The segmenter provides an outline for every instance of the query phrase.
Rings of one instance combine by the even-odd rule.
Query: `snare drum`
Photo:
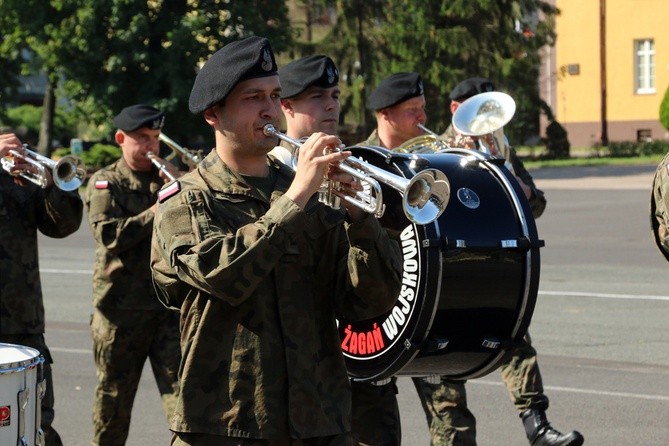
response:
[[[46,389],[46,383],[42,376],[42,366],[44,359],[36,349],[24,346],[4,343],[0,343],[0,445],[16,445],[23,446],[44,445],[44,436],[40,427],[41,417],[41,401]]]
[[[539,249],[544,243],[538,239],[535,223],[528,202],[516,180],[503,163],[477,151],[462,149],[450,149],[437,154],[408,155],[395,153],[375,146],[355,146],[348,148],[354,156],[394,174],[410,178],[423,168],[436,168],[445,174],[450,184],[451,195],[444,212],[435,222],[425,225],[412,224],[405,216],[402,207],[402,193],[384,184],[383,198],[386,208],[380,223],[399,244],[403,255],[402,285],[396,304],[388,313],[367,321],[338,320],[341,344],[350,377],[357,381],[376,381],[396,375],[415,376],[441,375],[454,379],[470,379],[485,375],[499,367],[527,331],[537,297],[539,278]]]

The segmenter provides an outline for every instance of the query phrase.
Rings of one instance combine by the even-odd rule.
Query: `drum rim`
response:
[[[7,343],[0,343],[0,349],[5,348],[12,348],[18,350],[26,350],[35,355],[25,359],[11,361],[2,363],[0,361],[0,375],[20,372],[34,368],[38,366],[44,362],[44,358],[37,349],[22,345]]]

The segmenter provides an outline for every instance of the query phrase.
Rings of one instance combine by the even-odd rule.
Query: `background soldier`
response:
[[[338,83],[339,78],[337,69],[332,59],[323,55],[311,55],[291,62],[282,68],[278,72],[282,88],[281,97],[281,108],[286,121],[286,134],[297,141],[316,132],[321,132],[336,136],[338,127],[340,107],[339,97],[341,93]],[[289,143],[282,140],[278,146],[269,153],[289,166],[292,166],[292,156],[296,149]]]
[[[339,313],[357,319],[380,314],[392,307],[400,287],[400,249],[388,238],[375,218],[354,207],[344,212],[319,204],[315,194],[326,176],[342,184],[349,194],[362,189],[351,176],[331,166],[350,155],[346,152],[329,152],[341,143],[337,137],[316,132],[302,144],[296,171],[266,155],[277,143],[276,137],[264,134],[266,124],[279,125],[281,87],[271,46],[266,38],[251,37],[229,44],[214,54],[198,73],[188,102],[193,113],[202,113],[215,132],[216,147],[194,170],[163,190],[154,229],[152,260],[153,275],[165,302],[182,310],[182,391],[171,427],[175,434],[172,445],[351,445],[349,383],[335,320]]]
[[[391,149],[400,145],[406,141],[423,133],[417,124],[425,124],[426,120],[424,90],[421,76],[416,73],[400,72],[392,75],[381,81],[368,98],[367,107],[375,112],[377,126],[366,140],[357,145],[372,145]],[[370,445],[399,446],[401,442],[401,425],[397,394],[396,377],[374,382],[352,382],[353,408],[353,430],[359,437],[361,444]]]
[[[149,358],[161,396],[165,413],[168,418],[172,413],[178,391],[178,370],[180,359],[178,314],[165,308],[156,297],[152,283],[150,267],[150,244],[158,191],[168,179],[163,172],[155,169],[146,153],[158,153],[160,132],[164,122],[164,114],[151,106],[140,104],[124,108],[113,120],[116,127],[115,140],[123,150],[122,158],[94,174],[89,181],[86,192],[86,202],[90,227],[96,243],[96,262],[93,281],[93,299],[94,311],[91,321],[94,355],[98,379],[93,410],[93,445],[123,445],[127,439],[133,402],[145,361]],[[179,176],[180,172],[172,165],[161,160],[172,175]]]
[[[0,263],[0,273],[4,279],[0,281],[0,342],[27,346],[38,350],[45,359],[42,368],[47,385],[45,394],[41,402],[41,428],[45,433],[45,446],[61,446],[62,442],[59,435],[52,426],[54,418],[54,396],[51,364],[53,360],[44,338],[45,324],[44,306],[39,271],[37,230],[48,237],[63,238],[73,233],[79,228],[82,218],[83,204],[77,192],[65,192],[54,186],[51,174],[46,168],[47,187],[43,189],[30,181],[9,174],[4,169],[0,169]],[[9,150],[23,152],[21,141],[13,134],[0,134],[0,160],[8,155]],[[15,159],[17,169],[28,168],[27,164]]]
[[[583,436],[575,430],[565,435],[553,428],[547,420],[545,411],[548,407],[548,398],[543,392],[542,379],[538,364],[536,350],[531,346],[529,333],[513,351],[511,356],[500,368],[503,379],[523,422],[529,442],[533,446],[580,446],[583,442]],[[428,379],[413,379],[426,414],[434,445],[476,445],[476,419],[468,408],[464,381],[455,381],[442,376],[438,383],[432,382]],[[525,168],[513,149],[503,143],[498,145],[502,153],[491,153],[491,155],[504,158],[510,162],[512,172],[516,177],[528,200],[534,217],[538,218],[544,212],[546,200],[542,191],[536,188],[532,178]],[[495,90],[494,85],[489,80],[482,78],[469,78],[456,85],[449,96],[451,100],[451,112],[454,113],[462,102],[477,94]],[[451,146],[474,148],[476,145],[472,139],[460,135],[450,126],[444,135]],[[494,135],[497,141],[505,141],[503,133]]]
[[[669,152],[658,165],[654,176],[651,195],[650,210],[651,228],[654,239],[661,254],[669,261],[669,164]]]

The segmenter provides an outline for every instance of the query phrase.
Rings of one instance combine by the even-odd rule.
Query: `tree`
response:
[[[198,65],[228,42],[253,34],[267,36],[276,51],[284,50],[292,40],[285,5],[269,0],[250,0],[243,2],[231,2],[220,0],[151,0],[143,1],[109,0],[103,2],[96,0],[0,0],[3,12],[14,17],[5,30],[15,42],[31,49],[36,55],[35,61],[49,77],[51,87],[59,91],[59,97],[67,99],[69,105],[91,124],[109,128],[111,117],[128,104],[143,102],[153,104],[167,112],[166,129],[176,138],[190,137],[197,142],[197,132],[211,136],[199,119],[188,112],[187,102]],[[51,113],[47,105],[45,100],[45,114]],[[202,145],[205,137],[200,136]]]
[[[488,77],[502,90],[510,93],[518,104],[516,116],[507,130],[512,140],[521,141],[533,134],[538,134],[539,99],[538,86],[539,49],[554,40],[553,19],[558,10],[547,2],[538,0],[454,0],[447,2],[432,0],[417,2],[405,0],[368,1],[360,0],[339,0],[337,4],[338,20],[331,33],[316,49],[332,54],[345,76],[352,103],[357,101],[359,109],[355,113],[363,114],[368,90],[372,89],[383,78],[396,71],[416,71],[424,77],[430,122],[435,131],[443,131],[450,121],[450,114],[448,94],[457,83],[467,77],[478,76]],[[369,132],[375,123],[369,116],[359,121]],[[342,113],[351,113],[351,109],[342,106]],[[362,86],[357,83],[360,78],[364,81]]]
[[[660,106],[659,115],[661,124],[669,131],[669,87],[665,92],[663,99]]]

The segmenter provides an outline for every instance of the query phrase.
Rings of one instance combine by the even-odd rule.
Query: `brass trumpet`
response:
[[[344,194],[335,189],[329,191],[367,212],[372,213],[378,218],[382,216],[385,209],[383,203],[381,182],[403,193],[403,210],[406,216],[411,222],[422,225],[430,223],[438,218],[444,211],[450,197],[450,184],[445,174],[437,169],[426,169],[419,172],[412,178],[408,179],[388,172],[354,157],[350,156],[340,162],[338,166],[343,171],[351,175],[362,183],[368,185],[371,193],[363,191],[357,193],[355,197]],[[275,136],[293,145],[297,148],[301,147],[301,143],[276,130],[271,124],[266,124],[263,130],[266,135]],[[293,169],[297,162],[293,161]]]
[[[86,171],[84,163],[78,158],[70,155],[64,156],[60,160],[56,161],[42,155],[31,149],[29,145],[23,144],[23,154],[15,150],[8,150],[9,156],[3,157],[0,161],[4,170],[10,173],[16,166],[16,159],[22,159],[36,170],[22,169],[18,172],[19,176],[43,188],[47,187],[48,179],[46,175],[46,169],[50,169],[52,176],[54,185],[64,191],[71,191],[79,188],[83,182],[86,176]]]
[[[146,157],[150,160],[152,164],[167,176],[167,178],[171,181],[175,181],[176,177],[170,173],[165,164],[161,163],[153,152],[147,152]]]
[[[191,169],[195,167],[201,160],[201,156],[187,149],[182,147],[173,140],[166,135],[162,133],[159,136],[160,141],[166,144],[175,154],[179,154],[183,162]],[[169,160],[170,156],[165,159]]]

